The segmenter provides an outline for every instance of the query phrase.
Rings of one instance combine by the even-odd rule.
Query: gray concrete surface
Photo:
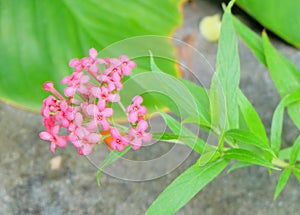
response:
[[[71,147],[58,151],[54,155],[50,153],[48,144],[38,139],[38,134],[42,129],[40,116],[10,106],[1,102],[0,107],[0,198],[0,214],[97,214],[136,215],[143,214],[149,205],[168,184],[191,164],[196,161],[197,156],[193,153],[174,171],[156,179],[140,182],[122,180],[107,174],[102,175],[102,186],[98,188],[95,179],[96,168],[85,158],[77,156],[75,151]],[[275,172],[270,177],[264,168],[256,167],[252,167],[238,170],[228,175],[223,173],[190,201],[187,205],[176,214],[193,215],[199,214],[214,215],[250,215],[254,214],[261,215],[293,215],[300,214],[300,194],[299,184],[295,177],[291,178],[283,192],[277,200],[273,202],[273,194],[279,174]],[[262,117],[265,125],[269,127],[272,113],[279,97],[266,69],[257,61],[242,41],[239,41],[240,55],[242,71],[241,88],[253,103]],[[198,29],[199,21],[205,16],[221,12],[220,6],[210,1],[195,1],[185,6],[184,11],[185,18],[184,25],[175,33],[175,37],[188,43],[203,53],[213,66],[215,60],[217,44],[205,42]],[[171,148],[162,144],[157,144],[145,150],[129,154],[127,159],[149,159],[149,155],[157,156]],[[288,46],[276,38],[272,38],[277,48],[300,67],[300,55],[298,50]],[[284,145],[289,145],[298,133],[289,120],[285,120],[284,138]],[[193,69],[193,72],[197,73],[197,61],[186,59],[190,55],[184,51],[184,47],[179,47],[181,60],[189,63]],[[62,156],[62,166],[56,170],[51,170],[49,162],[54,156]],[[153,166],[152,172],[160,171],[166,163],[159,166]],[[118,171],[128,171],[125,166],[119,166]],[[106,152],[100,152],[99,160],[103,159]],[[253,24],[254,28],[259,32],[259,26]],[[151,174],[146,170],[139,169],[146,174]],[[134,171],[130,174],[138,173]]]

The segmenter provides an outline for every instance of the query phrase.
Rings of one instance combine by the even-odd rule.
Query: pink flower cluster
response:
[[[51,92],[53,95],[48,96],[43,102],[41,113],[46,131],[40,133],[40,138],[44,140],[50,141],[50,149],[54,153],[57,146],[64,148],[69,140],[78,150],[78,154],[83,155],[87,155],[91,153],[96,144],[101,143],[104,139],[109,139],[108,146],[119,151],[123,151],[127,145],[131,145],[134,150],[139,149],[143,142],[149,142],[152,138],[151,134],[146,132],[148,124],[145,120],[145,115],[147,112],[147,108],[141,105],[143,101],[142,96],[135,96],[130,104],[126,109],[131,127],[125,131],[120,131],[118,128],[111,126],[110,119],[114,112],[109,104],[120,101],[119,91],[123,88],[122,83],[123,76],[129,76],[132,72],[132,68],[136,67],[135,62],[131,61],[126,55],[119,58],[97,58],[98,52],[93,48],[89,50],[89,56],[81,59],[72,59],[69,64],[75,70],[71,75],[63,78],[61,84],[68,84],[64,91],[64,96],[59,93],[54,87],[53,82],[46,82],[43,86],[44,90]],[[103,65],[103,71],[100,70],[100,65]]]

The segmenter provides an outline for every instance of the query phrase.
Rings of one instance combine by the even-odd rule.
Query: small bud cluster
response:
[[[132,99],[132,103],[126,109],[128,120],[131,126],[126,132],[120,131],[117,127],[113,127],[110,121],[114,111],[110,106],[111,103],[120,102],[120,97],[119,92],[123,87],[122,82],[123,76],[129,76],[132,72],[132,68],[136,67],[135,62],[131,61],[126,55],[119,58],[97,58],[98,52],[93,48],[89,50],[89,56],[81,59],[72,59],[69,64],[75,70],[71,75],[63,78],[61,84],[68,84],[64,91],[64,96],[59,93],[54,87],[53,82],[46,82],[43,86],[44,90],[51,92],[53,95],[48,96],[43,102],[41,113],[46,131],[40,133],[40,138],[51,142],[50,149],[54,153],[57,146],[64,148],[69,140],[78,150],[78,154],[83,155],[87,155],[91,153],[95,145],[105,140],[109,140],[107,143],[109,148],[118,150],[119,152],[124,150],[126,146],[131,145],[134,150],[139,149],[143,142],[149,142],[152,138],[151,134],[146,132],[149,124],[145,120],[145,115],[147,111],[146,107],[141,105],[143,101],[142,96],[136,96]],[[61,129],[67,130],[67,135],[61,135]],[[100,64],[104,67],[103,71],[100,70]]]

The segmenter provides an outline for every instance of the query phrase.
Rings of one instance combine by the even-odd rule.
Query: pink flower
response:
[[[126,108],[126,112],[128,113],[128,121],[132,123],[138,122],[140,114],[141,115],[143,115],[147,113],[147,111],[146,107],[142,106],[141,105],[142,101],[143,103],[143,98],[140,96],[135,96],[132,100],[133,103]]]
[[[122,84],[122,80],[121,76],[117,73],[112,73],[111,76],[102,74],[97,77],[97,80],[99,80],[101,84],[106,83],[108,88],[109,92],[112,92],[114,90],[118,90],[122,89],[123,85]]]
[[[75,132],[78,138],[73,144],[76,148],[79,148],[78,153],[81,155],[87,155],[91,153],[93,149],[93,148],[100,140],[102,135],[91,132],[86,129],[82,127],[79,128],[77,128]]]
[[[131,142],[132,146],[132,149],[136,150],[140,148],[142,144],[142,142],[150,142],[152,139],[152,135],[149,133],[144,132],[146,131],[148,127],[148,123],[146,121],[142,120],[140,121],[139,121],[136,128],[131,128],[128,133],[130,138],[132,138]]]
[[[60,125],[56,125],[50,130],[45,132],[41,132],[39,136],[40,136],[40,138],[44,140],[51,141],[50,148],[51,152],[54,153],[55,153],[56,146],[63,147],[65,147],[67,144],[66,139],[68,138],[64,136],[58,136],[59,132]]]
[[[101,87],[92,87],[91,90],[92,95],[99,99],[100,106],[102,107],[104,106],[100,103],[105,103],[105,105],[108,101],[111,102],[118,102],[120,99],[119,94],[114,94],[110,93],[107,87],[103,86]]]
[[[51,82],[46,82],[45,84],[44,82],[43,89],[46,91],[48,91],[57,96],[58,98],[63,99],[64,99],[62,95],[55,89],[53,83]]]
[[[120,59],[122,67],[122,74],[127,76],[131,74],[132,72],[132,68],[135,68],[136,67],[136,63],[135,62],[130,60],[127,56],[121,56]]]
[[[49,118],[50,116],[50,114],[56,113],[60,108],[60,104],[58,100],[53,96],[49,95],[51,96],[49,96],[45,99],[44,99],[42,108],[41,109],[41,115],[44,117]]]
[[[87,127],[92,130],[96,128],[97,128],[98,124],[101,124],[103,130],[109,130],[110,128],[110,124],[106,118],[112,116],[113,112],[113,109],[111,108],[105,108],[104,110],[100,111],[96,105],[91,104],[87,106],[86,111],[89,115],[93,115],[94,117],[94,119],[89,123],[88,123]]]
[[[111,149],[115,149],[120,152],[124,150],[127,145],[129,145],[129,141],[128,137],[124,136],[121,136],[121,135],[118,129],[116,128],[111,128],[110,133],[113,138],[111,142],[110,141],[110,145]]]
[[[75,72],[81,72],[83,68],[83,67],[80,60],[76,58],[71,60],[70,59],[69,66],[75,69]]]
[[[67,76],[62,79],[61,83],[64,84],[68,84],[68,88],[67,86],[64,91],[65,96],[67,96],[69,97],[74,95],[77,89],[81,94],[87,94],[88,92],[88,90],[85,84],[89,83],[89,76],[84,75],[82,72],[73,72],[71,76]]]
[[[63,127],[68,128],[70,123],[74,118],[74,111],[73,107],[69,106],[67,102],[64,100],[62,100],[60,104],[60,110],[56,115],[55,117],[57,121],[61,121]]]

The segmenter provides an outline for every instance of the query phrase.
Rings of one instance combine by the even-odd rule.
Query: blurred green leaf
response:
[[[239,56],[238,53],[237,38],[236,38],[230,14],[230,9],[232,6],[233,2],[230,2],[228,7],[225,10],[222,20],[220,37],[218,45],[218,48],[216,64],[216,71],[213,77],[210,92],[210,98],[211,120],[212,126],[216,128],[223,129],[238,128],[238,114],[237,93],[239,84],[240,74]]]
[[[250,15],[260,23],[267,28],[288,42],[299,48],[300,46],[300,35],[299,37],[300,19],[299,15],[300,7],[300,1],[290,0],[281,1],[267,0],[262,1],[260,0],[237,0],[236,2],[238,6],[239,6]]]
[[[293,105],[295,103],[299,103],[300,99],[300,88],[285,96],[277,106],[274,112],[272,120],[270,136],[271,147],[274,151],[277,156],[280,150],[281,142],[282,129],[283,123],[284,111],[284,107]]]
[[[245,162],[238,162],[234,163],[228,170],[227,173],[229,173],[237,169],[245,167],[252,166],[253,164]]]
[[[130,2],[114,0],[108,1],[87,0],[83,1],[77,0],[46,0],[40,1],[36,0],[28,1],[9,0],[11,1],[0,0],[0,45],[1,49],[0,56],[0,99],[37,112],[41,106],[43,98],[48,94],[42,91],[42,84],[46,81],[53,81],[62,92],[60,81],[62,77],[71,73],[68,63],[70,59],[86,56],[89,48],[93,47],[100,51],[100,57],[114,57],[122,55],[127,55],[137,61],[138,67],[133,73],[143,70],[150,71],[149,64],[148,50],[150,49],[157,55],[165,58],[157,61],[161,68],[172,75],[176,75],[175,62],[165,59],[174,59],[174,49],[168,39],[155,37],[155,35],[163,35],[168,36],[181,22],[181,15],[179,7],[180,0],[161,1],[157,0],[149,1],[135,0]],[[108,46],[127,38],[146,35],[146,40],[139,37],[116,45]],[[153,100],[148,102],[153,103]]]
[[[280,177],[277,184],[274,196],[274,199],[276,199],[284,188],[291,174],[291,169],[284,169],[280,176]]]
[[[299,136],[294,143],[291,150],[290,159],[290,164],[292,165],[296,163],[297,159],[300,155],[300,136]]]
[[[220,174],[225,168],[228,165],[229,161],[223,160],[218,160],[199,167],[197,164],[192,166],[183,173],[172,182],[158,197],[146,211],[146,215],[162,215],[173,214],[181,208],[210,182]]]
[[[226,159],[230,159],[239,161],[247,163],[252,164],[263,166],[270,168],[277,169],[271,163],[255,153],[252,152],[244,149],[240,149],[234,148],[235,149],[230,149],[224,152],[224,158]]]
[[[181,141],[192,149],[200,154],[204,152],[204,151],[208,151],[215,150],[215,148],[206,143],[206,142],[194,134],[194,133],[184,126],[171,116],[163,112],[159,112],[172,132],[176,135],[178,135],[178,140]]]
[[[225,138],[231,140],[235,143],[239,143],[241,147],[241,144],[253,145],[259,148],[268,152],[270,152],[270,147],[267,142],[265,142],[251,132],[239,129],[232,129],[225,132]]]
[[[116,151],[118,150],[112,150],[107,157],[106,157],[101,166],[98,170],[97,172],[96,179],[99,187],[100,185],[100,179],[103,169],[112,163],[117,160],[124,155],[131,149],[131,145],[128,146],[121,152]]]
[[[264,126],[258,114],[252,105],[240,89],[238,92],[238,103],[240,111],[241,112],[240,117],[243,116],[249,130],[250,131],[254,134],[258,136],[263,142],[268,143],[268,140]]]
[[[269,40],[266,32],[263,32],[262,37],[265,55],[268,69],[276,86],[281,97],[282,98],[288,94],[291,93],[300,87],[300,73],[299,69],[286,58],[281,55],[272,45]],[[300,102],[299,102],[292,105],[288,108],[288,112],[291,118],[298,128],[300,129],[300,113],[299,115]]]

